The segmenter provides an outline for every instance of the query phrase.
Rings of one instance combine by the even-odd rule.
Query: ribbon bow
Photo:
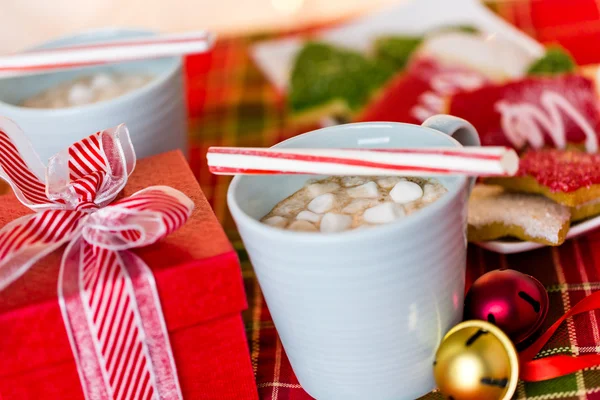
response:
[[[88,399],[182,399],[172,352],[152,273],[143,260],[127,250],[154,243],[182,226],[190,216],[194,203],[182,193],[167,186],[153,186],[140,191],[127,198],[113,202],[123,188],[135,166],[135,155],[127,128],[123,125],[93,134],[52,157],[46,169],[21,130],[12,120],[0,117],[0,177],[9,183],[19,201],[36,212],[11,222],[0,230],[0,291],[21,276],[39,260],[63,245],[68,244],[63,254],[58,282],[58,296],[63,318],[76,363],[84,395]]]

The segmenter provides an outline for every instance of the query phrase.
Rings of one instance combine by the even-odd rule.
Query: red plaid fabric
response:
[[[596,43],[600,42],[600,1],[593,0],[493,0],[488,2],[490,8],[522,30],[543,43],[554,43],[559,44],[570,50],[579,64],[587,64],[596,63],[600,61]]]

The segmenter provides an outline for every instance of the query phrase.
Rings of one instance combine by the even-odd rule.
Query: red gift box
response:
[[[171,152],[139,161],[122,193],[125,197],[151,185],[168,185],[186,194],[196,204],[193,214],[185,225],[155,245],[132,250],[143,259],[154,274],[184,399],[257,399],[256,388],[243,324],[240,313],[247,305],[237,256],[212,211],[184,158],[179,152]],[[41,260],[24,275],[0,293],[0,355],[0,399],[84,399],[79,377],[57,298],[57,284],[62,248]],[[0,227],[32,211],[25,207],[12,195],[0,196]]]

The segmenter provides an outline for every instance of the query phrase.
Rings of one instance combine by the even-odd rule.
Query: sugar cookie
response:
[[[502,187],[493,185],[477,185],[471,195],[468,208],[468,239],[472,242],[486,241],[508,236],[516,238],[555,246],[563,243],[570,226],[570,209],[540,195],[513,193],[506,191]]]

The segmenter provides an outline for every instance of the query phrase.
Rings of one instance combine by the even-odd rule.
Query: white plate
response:
[[[540,44],[511,25],[499,18],[476,0],[406,0],[399,4],[385,8],[377,12],[331,29],[325,30],[319,35],[319,40],[360,51],[367,51],[374,40],[379,36],[392,34],[407,35],[420,35],[439,27],[460,24],[473,26],[487,33],[495,33],[536,58],[542,55],[544,50]],[[280,91],[285,92],[296,54],[303,46],[305,38],[287,38],[262,42],[252,47],[251,53],[256,63],[266,76]]]
[[[524,252],[544,247],[547,245],[533,242],[517,241],[489,241],[487,242],[474,243],[477,245],[485,249],[499,253],[510,254]],[[595,217],[576,224],[571,227],[567,235],[567,240],[581,235],[600,227],[600,216]]]

